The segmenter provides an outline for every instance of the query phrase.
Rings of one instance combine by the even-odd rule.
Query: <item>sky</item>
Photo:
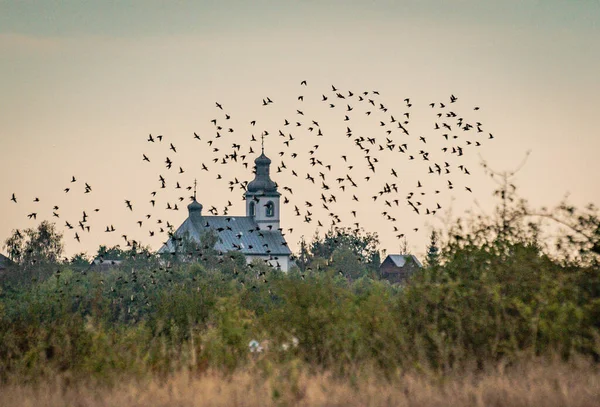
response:
[[[400,251],[399,232],[405,233],[411,252],[424,253],[430,229],[447,227],[449,218],[461,217],[468,210],[490,214],[495,203],[492,193],[495,186],[480,168],[482,159],[498,172],[514,170],[530,151],[527,161],[514,179],[521,196],[537,207],[557,205],[565,196],[576,206],[600,202],[600,139],[595,120],[600,109],[600,1],[511,0],[283,1],[0,1],[0,161],[5,169],[0,174],[0,241],[4,241],[14,229],[33,227],[42,219],[54,220],[65,235],[66,253],[95,252],[99,244],[124,244],[123,234],[158,249],[166,237],[158,232],[157,219],[177,226],[186,219],[190,193],[184,189],[198,179],[197,199],[206,207],[222,208],[230,201],[229,215],[245,215],[241,189],[228,190],[228,179],[252,180],[251,165],[211,163],[217,145],[221,154],[240,143],[242,152],[260,151],[260,143],[248,141],[268,130],[264,150],[272,160],[271,176],[280,185],[294,190],[280,220],[293,250],[302,236],[310,239],[317,230],[326,231],[330,218],[319,202],[320,193],[336,191],[340,202],[328,204],[347,227],[356,222],[367,231],[379,233],[382,248],[391,254]],[[364,91],[390,110],[384,116],[404,117],[410,100],[410,136],[392,133],[393,143],[406,142],[417,159],[410,162],[404,153],[381,155],[376,173],[371,174],[353,140],[344,135],[350,125],[355,135],[386,140],[378,124],[384,115],[378,108],[366,117],[367,102],[355,98]],[[495,135],[476,149],[466,146],[463,158],[440,153],[445,142],[433,128],[440,102],[450,105],[450,94],[458,98],[452,109],[470,123],[482,122],[483,133]],[[404,197],[423,184],[422,208],[441,205],[435,216],[416,215]],[[448,178],[430,176],[428,165],[450,161],[455,189],[444,188]],[[80,243],[64,223],[77,224],[85,210],[89,216],[90,232],[79,231]],[[354,191],[341,191],[336,178],[350,174],[362,183]],[[370,198],[386,182],[397,183],[399,191],[374,201]],[[307,164],[311,154],[334,166],[331,173]],[[319,122],[325,136],[317,139],[307,128],[312,120]],[[313,213],[310,224],[295,215],[294,206]],[[277,131],[297,136],[287,151]],[[330,191],[319,188],[319,172],[325,172]],[[351,122],[344,122],[345,105],[355,107]],[[302,128],[283,127],[283,120],[302,121]],[[213,119],[217,119],[224,136],[216,141]],[[396,232],[381,211],[394,212]],[[165,136],[162,143],[148,143],[148,134]],[[419,150],[431,152],[431,162],[420,161]],[[168,187],[160,192],[159,174],[167,178]],[[158,190],[157,206],[152,209],[150,192]],[[345,101],[336,97],[332,85],[348,96]],[[333,110],[322,101],[322,94],[338,106]],[[166,203],[178,203],[179,211],[165,210]],[[458,164],[468,168],[471,175],[459,174]],[[305,179],[307,172],[318,179],[315,185]],[[174,162],[172,170],[165,169],[166,156]],[[118,229],[113,233],[103,232],[109,224]],[[265,107],[261,102],[268,97],[275,102]],[[124,200],[133,202],[133,212],[126,208]],[[387,208],[382,200],[401,203]],[[282,160],[289,167],[277,173]],[[26,218],[32,212],[39,213],[36,220]],[[296,162],[290,155],[295,150],[300,156]],[[85,194],[84,182],[93,188]],[[293,167],[300,177],[289,175]],[[458,133],[463,143],[467,133]],[[172,187],[179,181],[183,190]],[[19,203],[10,200],[14,192]]]

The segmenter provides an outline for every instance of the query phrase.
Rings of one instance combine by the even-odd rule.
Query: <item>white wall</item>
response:
[[[258,225],[261,230],[269,230],[269,225],[271,226],[271,230],[277,230],[280,226],[280,198],[275,196],[258,196],[256,200],[252,197],[248,196],[246,205],[246,212],[248,216],[250,213],[250,201],[255,203],[255,219]],[[266,217],[266,209],[265,205],[270,201],[274,203],[274,217]]]

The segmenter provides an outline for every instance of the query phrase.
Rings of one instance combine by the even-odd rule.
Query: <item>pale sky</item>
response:
[[[334,166],[326,181],[340,200],[331,209],[350,227],[355,220],[368,231],[377,232],[387,253],[398,252],[399,241],[381,212],[390,209],[413,252],[424,253],[430,227],[443,227],[445,210],[460,217],[466,209],[479,207],[491,212],[493,184],[481,173],[479,153],[496,171],[513,170],[531,149],[531,156],[516,178],[522,197],[537,206],[557,204],[567,193],[576,206],[600,202],[600,140],[595,119],[600,109],[600,1],[511,0],[283,1],[165,1],[0,1],[0,159],[5,170],[0,174],[0,239],[3,243],[13,229],[33,227],[42,219],[54,220],[65,235],[67,253],[95,252],[99,244],[123,244],[122,233],[158,249],[165,236],[149,237],[149,230],[158,230],[157,219],[179,225],[187,216],[188,191],[174,190],[175,181],[186,187],[198,178],[198,200],[207,208],[233,203],[228,215],[245,215],[240,190],[228,191],[228,179],[252,180],[251,167],[212,164],[212,147],[205,142],[215,137],[214,117],[222,127],[221,154],[236,144],[259,151],[259,145],[248,141],[267,129],[266,153],[273,161],[271,172],[273,180],[294,190],[282,212],[281,226],[295,230],[285,236],[293,250],[302,234],[311,239],[318,219],[327,226],[330,218],[318,202],[322,190],[305,179],[307,172],[318,178],[319,170],[308,165],[309,150],[317,142],[319,159]],[[378,103],[384,103],[397,119],[408,110],[403,98],[411,98],[410,136],[402,139],[417,159],[410,163],[403,154],[381,156],[377,174],[368,174],[362,154],[344,134],[348,125],[356,134],[386,142],[378,121],[363,114],[368,105],[355,99],[335,100],[331,84],[345,93],[379,90]],[[452,93],[459,98],[453,109],[469,123],[481,122],[486,135],[493,132],[495,138],[477,149],[467,148],[462,158],[442,156],[444,142],[432,127],[439,120],[428,103],[448,101]],[[433,197],[430,193],[448,180],[428,174],[428,164],[445,162],[468,167],[471,175],[451,174],[456,187]],[[406,196],[420,180],[424,185],[423,206],[439,203],[444,209],[434,216],[417,216],[406,203]],[[391,209],[370,199],[381,185],[391,181],[398,184],[399,194],[381,199],[399,199],[400,205]],[[84,209],[90,218],[91,233],[79,231],[81,243],[65,227],[66,220],[76,225]],[[364,182],[350,193],[339,190],[335,178],[346,172]],[[294,215],[294,204],[306,212],[305,200],[316,204],[310,225]],[[167,189],[158,192],[157,208],[150,208],[151,191],[157,190],[159,173],[169,180]],[[319,122],[325,136],[317,139],[306,128],[312,119]],[[286,150],[277,130],[294,135],[298,141]],[[180,195],[186,198],[179,211],[165,210],[166,202],[175,203]],[[432,162],[417,161],[420,148],[431,152]],[[351,122],[343,122],[347,103],[355,108]],[[320,100],[325,93],[339,106],[332,110]],[[149,134],[165,136],[162,144],[146,142]],[[303,119],[303,127],[283,127],[284,118],[293,123]],[[346,155],[355,168],[346,171],[340,155]],[[163,164],[168,155],[175,164],[170,172]],[[275,172],[282,159],[288,168],[280,173]],[[124,199],[132,201],[135,211],[126,210]],[[112,234],[103,232],[110,223],[118,230]],[[270,107],[261,106],[267,96],[275,102]],[[93,191],[84,195],[84,182],[88,182]],[[27,219],[30,212],[38,213],[37,221]],[[289,156],[295,150],[300,155],[297,162]],[[214,107],[216,101],[224,106],[224,113]],[[177,146],[177,154],[169,150],[169,142]],[[200,170],[202,162],[211,168],[209,172]],[[398,179],[390,175],[391,167],[398,171]],[[56,204],[60,218],[51,216]],[[19,204],[9,201],[14,192]],[[152,163],[141,161],[145,153]],[[194,131],[203,139],[194,141]],[[185,174],[175,174],[181,165]],[[295,167],[298,179],[289,173]],[[356,220],[349,212],[357,209]]]

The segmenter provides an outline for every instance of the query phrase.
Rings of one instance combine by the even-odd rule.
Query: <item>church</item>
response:
[[[174,233],[175,238],[180,238],[186,236],[198,242],[203,234],[209,230],[216,232],[218,239],[214,249],[222,253],[233,251],[240,251],[245,257],[248,264],[257,259],[268,262],[272,266],[287,272],[291,265],[291,252],[284,238],[280,224],[280,194],[277,189],[277,185],[270,177],[270,167],[271,161],[264,153],[264,148],[262,154],[255,161],[255,178],[247,185],[245,194],[246,216],[207,216],[202,213],[203,205],[194,199],[188,206],[188,217]],[[171,237],[158,253],[175,252],[176,244]]]

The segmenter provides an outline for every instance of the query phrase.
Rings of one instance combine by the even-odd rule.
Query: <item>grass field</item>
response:
[[[600,405],[600,373],[597,367],[584,362],[546,362],[537,360],[510,367],[498,367],[476,372],[452,373],[448,376],[419,373],[399,373],[387,380],[376,375],[367,375],[337,379],[328,373],[308,374],[302,370],[278,371],[267,377],[251,370],[244,370],[225,376],[217,372],[207,372],[201,375],[179,372],[163,378],[154,377],[142,380],[122,380],[116,386],[106,387],[89,383],[69,384],[69,375],[60,376],[34,385],[19,384],[0,387],[0,405],[16,407],[52,407],[75,406],[85,407],[128,406],[132,407],[237,406],[259,407],[272,406],[435,406],[492,406],[501,407],[540,406],[547,407],[572,406],[591,407]]]

